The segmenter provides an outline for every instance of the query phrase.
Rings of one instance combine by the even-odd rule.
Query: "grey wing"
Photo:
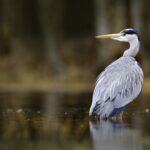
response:
[[[113,67],[111,68],[106,69],[104,72],[102,72],[98,78],[94,91],[93,96],[92,103],[89,114],[91,115],[93,112],[98,114],[99,115],[105,116],[108,117],[114,109],[115,108],[120,108],[126,105],[132,101],[138,96],[142,89],[143,77],[143,73],[140,67],[136,65],[134,65],[132,70],[128,69],[130,70],[125,69],[122,71],[121,69],[120,71]]]

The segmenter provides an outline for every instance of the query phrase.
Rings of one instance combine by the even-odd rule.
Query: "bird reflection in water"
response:
[[[106,121],[102,121],[102,120],[100,121],[94,121],[96,122],[90,121],[89,124],[90,132],[93,143],[93,146],[94,150],[141,150],[143,149],[142,144],[140,140],[141,134],[139,130],[134,130],[128,127],[124,124],[119,122]]]

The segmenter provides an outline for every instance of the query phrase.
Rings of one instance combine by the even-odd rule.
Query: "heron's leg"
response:
[[[123,110],[117,117],[118,120],[122,122],[123,121],[122,116],[123,118]]]
[[[116,116],[111,117],[110,120],[114,121],[118,121],[122,122],[123,120],[122,121],[123,112],[123,110],[121,113]]]
[[[123,110],[118,116],[121,120],[123,115]]]

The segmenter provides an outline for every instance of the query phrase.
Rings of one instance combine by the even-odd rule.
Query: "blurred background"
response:
[[[150,44],[149,40],[150,30],[150,17],[149,8],[150,2],[141,0],[79,0],[81,1],[73,0],[0,0],[0,103],[0,149],[4,150],[11,149],[37,149],[60,149],[97,150],[101,148],[104,150],[109,148],[115,150],[123,148],[128,150],[134,148],[140,150],[144,149],[148,150],[150,147],[150,129],[149,125],[150,121],[150,104],[149,99],[150,81],[149,77],[150,73]],[[126,111],[124,117],[124,124],[116,124],[105,122],[102,125],[93,121],[89,121],[88,112],[92,97],[92,91],[98,74],[110,63],[120,57],[129,44],[108,40],[95,40],[95,35],[119,32],[125,28],[133,28],[137,30],[141,37],[141,50],[137,59],[141,64],[145,73],[144,89],[140,98],[132,104]],[[102,137],[98,135],[105,135]]]
[[[149,24],[150,26],[149,2],[140,0],[125,0],[127,1],[117,0],[112,1],[110,0],[105,1],[103,0],[89,0],[88,2],[84,0],[79,1],[73,0],[56,0],[58,1],[50,0],[0,0],[0,8],[1,6],[0,16],[0,83],[7,82],[24,82],[25,84],[40,81],[55,81],[59,83],[61,81],[78,81],[87,83],[95,81],[95,77],[99,74],[102,69],[111,62],[122,55],[123,51],[128,45],[114,41],[104,40],[97,40],[93,37],[99,34],[112,33],[121,31],[122,29],[131,27],[136,29],[141,36],[142,44],[142,49],[144,56],[143,66],[146,77],[150,74],[149,64],[150,62],[149,58],[150,54],[149,50],[150,48],[149,37],[150,31]]]

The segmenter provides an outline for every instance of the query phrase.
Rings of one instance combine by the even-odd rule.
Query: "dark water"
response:
[[[89,119],[88,114],[89,108],[91,101],[91,93],[75,94],[49,93],[30,93],[0,93],[0,150],[21,150],[67,150],[150,150],[150,104],[148,95],[142,96],[136,101],[130,105],[128,109],[124,112],[123,121],[121,122],[113,121],[104,121],[98,122],[94,117]]]

